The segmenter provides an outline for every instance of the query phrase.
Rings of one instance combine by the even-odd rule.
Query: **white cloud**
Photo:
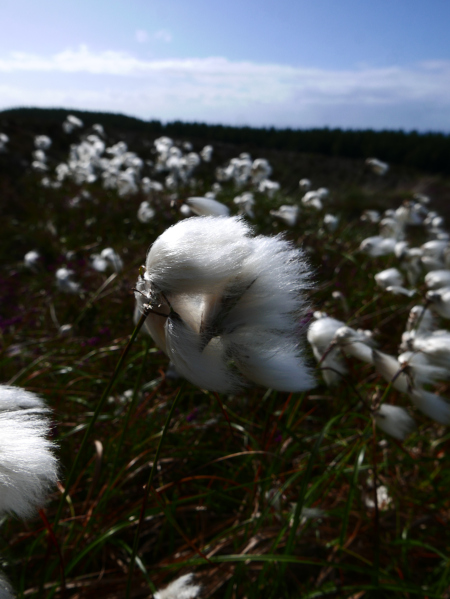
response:
[[[139,29],[137,29],[135,35],[135,39],[140,43],[146,43],[148,40],[148,34],[145,30]]]
[[[157,31],[154,35],[155,39],[167,43],[169,43],[173,40],[172,35],[169,30],[164,29]]]
[[[42,56],[16,52],[0,59],[3,85],[0,89],[0,102],[3,107],[20,104],[30,104],[30,97],[36,105],[62,105],[87,109],[121,111],[147,118],[198,120],[216,122],[261,125],[298,126],[383,127],[430,129],[450,131],[450,61],[438,61],[416,64],[409,67],[372,68],[367,66],[338,71],[306,67],[233,61],[219,57],[183,59],[144,60],[123,52],[109,51],[95,53],[84,45],[75,50],[69,49],[52,56]],[[37,73],[41,82],[30,89],[27,73]]]

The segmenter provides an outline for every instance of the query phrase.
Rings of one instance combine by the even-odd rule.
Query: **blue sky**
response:
[[[0,42],[0,109],[22,105],[51,106],[120,112],[146,118],[193,120],[229,124],[263,126],[381,128],[430,130],[450,132],[450,2],[446,0],[376,0],[258,0],[164,0],[80,0],[76,2],[56,0],[3,0]]]

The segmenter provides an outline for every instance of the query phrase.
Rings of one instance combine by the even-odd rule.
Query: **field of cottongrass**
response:
[[[211,147],[169,138],[144,140],[142,154],[102,129],[65,119],[63,140],[52,144],[45,131],[21,133],[21,146],[15,146],[14,131],[4,131],[0,156],[2,217],[1,254],[1,382],[38,394],[52,410],[51,436],[60,465],[58,487],[51,487],[47,503],[26,520],[3,513],[0,552],[3,570],[18,597],[90,598],[149,597],[169,598],[392,597],[450,598],[449,531],[450,504],[449,407],[450,353],[450,245],[438,198],[420,194],[419,175],[386,167],[380,161],[348,161],[326,180],[315,179],[321,171],[289,173],[301,184],[284,188],[277,178],[291,167],[283,160],[271,165],[264,156]],[[233,394],[204,390],[184,379],[143,329],[130,342],[139,314],[134,316],[136,284],[149,247],[169,226],[197,214],[221,214],[239,215],[260,235],[280,234],[305,251],[313,275],[301,324],[305,363],[313,369],[317,385],[304,392],[274,391],[251,383]]]

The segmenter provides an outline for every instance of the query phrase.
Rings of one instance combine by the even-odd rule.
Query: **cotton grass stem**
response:
[[[147,484],[145,488],[138,526],[135,534],[129,568],[129,573],[126,591],[126,599],[129,599],[131,591],[131,586],[132,582],[140,535],[145,516],[149,495],[163,443],[168,430],[173,413],[180,398],[184,387],[184,383],[183,381],[172,405],[166,420],[157,449]]]
[[[145,342],[145,351],[144,356],[142,360],[140,369],[135,384],[132,397],[127,413],[124,425],[123,426],[114,461],[112,470],[111,472],[113,476],[115,473],[119,457],[121,454],[123,444],[128,427],[131,416],[134,411],[137,401],[139,388],[141,383],[144,370],[149,350],[149,343],[146,337]]]
[[[117,364],[113,374],[98,403],[94,413],[87,427],[79,450],[75,458],[68,476],[66,482],[63,494],[61,498],[53,526],[55,532],[58,525],[64,504],[77,470],[81,457],[86,446],[90,435],[95,424],[106,400],[114,384],[121,369],[125,362],[130,349],[149,312],[144,311],[129,340]]]

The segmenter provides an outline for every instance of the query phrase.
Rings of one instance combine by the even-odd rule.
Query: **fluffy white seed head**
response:
[[[37,266],[39,262],[40,258],[40,254],[36,251],[34,250],[30,250],[32,251],[27,252],[24,257],[24,263],[26,267],[31,269],[34,270]]]
[[[0,573],[0,599],[14,599],[13,589],[12,588],[9,582],[4,576],[4,575]]]
[[[170,228],[157,239],[148,254],[145,273],[138,280],[136,298],[141,309],[147,303],[153,304],[155,313],[149,313],[145,326],[160,348],[168,354],[179,373],[202,388],[230,392],[243,385],[246,380],[280,390],[303,390],[313,385],[311,374],[303,362],[299,337],[301,326],[300,322],[307,308],[303,295],[304,289],[309,286],[309,272],[300,250],[280,237],[252,237],[250,227],[238,218],[201,217],[184,220]]]
[[[429,290],[433,290],[442,288],[450,286],[450,270],[437,270],[428,272],[425,278],[425,283]]]
[[[149,201],[143,201],[140,205],[138,210],[137,217],[140,222],[145,224],[152,220],[155,215],[155,211],[150,205]]]
[[[297,222],[298,217],[299,213],[299,207],[295,205],[283,205],[277,210],[271,210],[270,213],[271,215],[285,223],[287,225],[293,227]]]
[[[429,301],[433,310],[443,318],[450,318],[450,287],[444,287],[434,291],[428,291],[426,295],[427,300]]]
[[[387,238],[380,236],[375,236],[364,239],[361,243],[359,247],[360,251],[365,253],[372,257],[384,256],[389,254],[394,253],[396,244],[396,239],[392,238]]]
[[[365,162],[365,164],[369,167],[372,172],[380,176],[384,175],[388,172],[389,168],[388,164],[376,158],[367,158]]]
[[[404,408],[387,404],[382,404],[374,417],[377,426],[385,433],[399,440],[402,440],[415,429],[415,423],[413,419]]]
[[[374,278],[378,286],[384,289],[391,286],[402,286],[404,281],[403,275],[401,273],[397,268],[390,268],[377,273]]]
[[[194,213],[199,216],[229,216],[229,208],[220,202],[216,200],[210,198],[204,197],[189,197],[186,202]]]
[[[73,275],[76,274],[71,270],[64,267],[58,269],[55,274],[57,287],[63,292],[68,293],[78,293],[80,290],[80,284],[72,280]]]
[[[14,513],[21,517],[27,517],[44,504],[47,493],[57,482],[57,460],[53,452],[54,446],[46,437],[49,431],[48,410],[41,399],[31,393],[19,388],[0,385],[0,513]]]
[[[426,415],[430,418],[441,424],[450,425],[450,404],[443,398],[435,394],[428,392],[423,389],[415,389],[410,395],[413,404]]]
[[[378,373],[397,390],[404,393],[409,393],[411,386],[411,382],[407,375],[402,371],[402,367],[396,358],[387,354],[381,352],[377,350],[372,350],[373,354],[373,362]]]
[[[347,355],[368,363],[373,363],[372,347],[374,344],[372,337],[363,331],[357,331],[347,326],[345,326],[338,329],[335,334],[334,339],[344,353]]]
[[[348,371],[347,367],[338,347],[332,347],[332,342],[337,331],[344,326],[343,322],[327,316],[323,316],[313,322],[308,329],[307,338],[313,350],[314,355],[316,359],[320,364],[324,380],[328,386],[338,385],[342,382],[342,375],[345,375]]]
[[[161,591],[157,591],[154,595],[154,599],[194,599],[198,596],[201,589],[201,585],[192,584],[193,574],[190,573],[180,577],[171,583],[164,589]]]

